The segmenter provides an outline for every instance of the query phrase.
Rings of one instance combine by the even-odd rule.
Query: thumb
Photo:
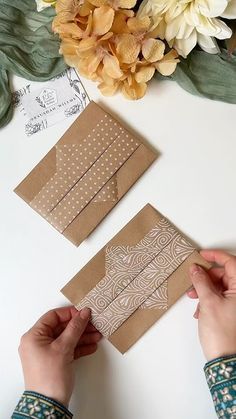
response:
[[[210,277],[206,271],[201,267],[199,265],[193,264],[190,268],[190,275],[192,282],[193,285],[197,293],[200,302],[202,302],[206,299],[211,298],[212,296],[217,294],[217,292],[213,283]]]
[[[76,313],[69,322],[65,329],[57,339],[57,343],[71,350],[75,349],[89,321],[91,312],[89,308],[83,308],[81,311]]]

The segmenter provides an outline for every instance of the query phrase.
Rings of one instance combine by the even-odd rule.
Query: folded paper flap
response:
[[[91,201],[97,194],[117,172],[124,163],[133,153],[139,146],[139,142],[135,140],[127,134],[124,139],[122,132],[105,150],[94,163],[83,175],[51,211],[47,218],[59,231],[64,231],[73,220]]]
[[[62,144],[73,144],[76,139],[76,143],[80,143],[91,131],[103,119],[105,115],[113,120],[117,122],[109,113],[104,111],[101,107],[96,104],[95,102],[91,101],[84,110],[68,129],[61,138],[58,143]]]
[[[41,161],[33,169],[19,185],[15,188],[14,192],[24,199],[28,203],[30,203],[43,187],[51,178],[55,174],[56,170],[56,149],[54,146]]]
[[[119,130],[122,128],[124,135],[132,135],[122,126],[107,112],[106,112],[96,104],[94,102],[90,102],[83,112],[79,116],[50,151],[34,168],[29,174],[18,186],[14,191],[29,203],[33,200],[43,187],[56,172],[56,147],[69,146],[81,146],[85,138],[92,133],[97,125],[99,125],[99,129],[103,129],[107,138],[111,143],[114,138],[111,133],[119,135]],[[106,126],[105,118],[110,121]],[[101,126],[101,121],[103,121],[103,126]]]
[[[92,101],[74,122],[57,143],[15,190],[27,203],[59,231],[77,246],[88,236],[152,163],[158,155],[148,145],[144,144],[127,130],[114,118]],[[120,148],[123,144],[122,153],[114,158],[121,159],[120,166],[114,174],[110,173],[110,178],[104,180],[98,185],[98,189],[87,199],[91,191],[89,187],[85,185],[84,193],[79,193],[78,197],[85,201],[74,205],[67,195],[71,192],[74,201],[78,201],[75,190],[76,186],[103,155],[102,144],[105,140],[109,142],[108,147],[116,140],[114,139],[120,137]],[[136,145],[129,156],[122,156],[123,150],[132,139]],[[90,139],[97,135],[95,143],[96,150],[92,148]],[[106,161],[106,167],[110,165],[111,161]],[[84,165],[88,160],[89,166]],[[61,202],[61,209],[57,208]],[[94,151],[99,154],[94,156]]]
[[[29,204],[41,190],[45,184],[49,181],[56,171],[56,146],[70,145],[74,144],[78,145],[83,142],[83,140],[89,133],[97,123],[101,120],[104,115],[104,110],[93,102],[90,102],[83,112],[78,117],[55,145],[34,168],[24,180],[15,188],[15,192],[20,196]],[[105,114],[110,116],[106,111]]]
[[[56,150],[56,172],[42,188],[30,203],[35,208],[40,207],[44,215],[53,210],[64,197],[89,170],[97,160],[110,145],[111,141],[107,140],[103,142],[101,138],[101,147],[95,146],[93,141],[87,138],[85,138],[81,144],[66,144],[62,145],[58,144],[55,146]]]
[[[60,291],[75,305],[78,304],[85,296],[105,275],[105,256],[106,246],[103,247],[82,269],[64,288]],[[109,245],[134,245],[141,240],[162,217],[149,203],[107,244]]]
[[[157,306],[160,307],[159,294],[157,290],[189,255],[194,251],[194,247],[179,234],[177,232],[172,234],[170,241],[166,244],[167,240],[163,241],[164,237],[160,230],[155,237],[155,228],[149,233],[154,240],[150,243],[149,237],[143,240],[142,247],[140,245],[140,256],[142,259],[142,250],[145,246],[145,241],[147,247],[155,248],[157,238],[159,238],[160,244],[164,246],[149,262],[144,268],[140,270],[140,263],[137,271],[136,264],[133,264],[133,271],[130,266],[130,274],[124,272],[124,265],[130,265],[131,260],[128,254],[128,261],[120,258],[120,253],[118,253],[118,260],[111,270],[111,275],[106,278],[111,280],[107,282],[103,280],[84,298],[77,308],[90,307],[92,315],[92,323],[104,336],[108,337],[139,307],[150,297],[156,297],[158,302]],[[128,276],[128,280],[124,281],[124,276]],[[161,219],[160,223],[164,224],[165,220]]]
[[[94,203],[111,201],[114,202],[118,200],[118,191],[117,184],[116,173],[115,175],[111,177],[108,181],[92,199],[89,203],[93,202]]]
[[[166,312],[162,309],[157,309],[156,305],[145,310],[141,308],[137,309],[109,338],[109,340],[121,353],[125,353],[146,331],[149,328]],[[178,267],[178,268],[169,278],[167,282],[168,292],[168,307],[172,306],[191,286],[191,282],[189,276],[189,269],[192,263],[197,263],[206,269],[210,269],[210,264],[204,260],[196,250]]]
[[[134,183],[143,173],[145,167],[145,171],[157,158],[157,153],[154,152],[144,144],[140,143],[139,147],[137,148],[127,161],[125,161],[123,165],[120,169],[116,174],[117,184],[117,190],[118,198],[121,198]]]
[[[139,275],[141,271],[145,270],[149,265],[178,234],[171,224],[165,219],[165,218],[161,218],[153,227],[139,242],[132,246],[120,246],[108,245],[105,251],[105,265],[106,275],[98,283],[77,306],[78,309],[88,306],[92,311],[92,320],[94,320],[118,295],[126,287]]]
[[[57,144],[63,145],[66,144],[66,145],[79,144],[87,137],[92,133],[96,131],[99,135],[96,137],[101,137],[101,133],[109,139],[109,134],[115,138],[115,136],[119,135],[119,130],[123,131],[124,135],[128,135],[133,137],[141,143],[143,142],[138,139],[138,137],[125,128],[123,124],[119,122],[111,114],[95,103],[96,102],[91,101],[64,134],[58,142]],[[151,147],[147,145],[146,148]]]
[[[164,313],[166,309],[172,305],[191,285],[189,277],[189,266],[194,262],[198,263],[204,267],[208,268],[209,264],[195,251],[191,243],[187,245],[186,252],[190,251],[190,255],[184,252],[185,259],[180,265],[176,267],[174,271],[167,270],[169,276],[166,280],[162,277],[158,286],[142,304],[125,320],[123,319],[118,328],[109,336],[109,340],[123,353]],[[86,265],[62,290],[63,294],[75,305],[79,303],[101,280],[105,276],[106,248],[112,249],[117,246],[122,253],[125,247],[131,247],[137,245],[152,228],[164,217],[150,205],[148,204]],[[155,273],[157,270],[149,266],[150,274]],[[181,241],[185,241],[183,236],[177,234]],[[168,249],[167,256],[167,261],[169,251]]]
[[[62,234],[91,201],[96,202],[117,201],[119,192],[119,188],[115,176],[123,166],[141,145],[139,141],[136,139],[117,122],[105,112],[102,112],[102,119],[99,119],[94,127],[89,132],[85,138],[80,137],[80,142],[69,143],[63,143],[63,139],[56,144],[56,170],[51,178],[42,187],[29,203],[37,211],[49,221]]]
[[[97,225],[112,209],[116,205],[116,201],[109,201],[97,202],[95,197],[84,209],[72,222],[63,233],[66,237],[76,244],[80,243],[86,236],[94,230]],[[117,200],[120,200],[135,182],[152,163],[156,158],[156,154],[148,148],[142,144],[141,144],[113,177],[115,180],[117,188]]]
[[[57,143],[56,148],[57,158],[56,168],[56,172],[52,178],[48,181],[30,203],[33,208],[37,210],[44,216],[48,215],[47,219],[57,228],[62,232],[103,187],[108,181],[140,145],[139,141],[135,139],[128,133],[116,122],[111,117],[104,114],[103,119],[99,120],[95,126],[80,143],[66,144]],[[71,202],[70,209],[65,201]]]

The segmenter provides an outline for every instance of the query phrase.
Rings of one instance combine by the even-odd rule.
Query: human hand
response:
[[[194,288],[189,290],[187,293],[190,298],[199,298],[199,302],[194,316],[198,321],[199,336],[201,345],[204,353],[208,361],[218,357],[235,354],[236,352],[236,257],[219,250],[205,250],[200,252],[203,257],[209,262],[215,262],[218,266],[212,268],[207,272],[198,265],[193,264],[190,269],[190,275],[192,282]]]
[[[67,407],[71,397],[74,385],[74,380],[75,366],[74,361],[80,357],[94,353],[97,348],[97,343],[101,338],[101,334],[89,322],[90,314],[90,310],[86,308],[79,312],[73,307],[64,307],[51,310],[42,316],[29,331],[22,336],[19,348],[19,352],[23,369],[25,384],[25,389],[40,393],[61,403]]]

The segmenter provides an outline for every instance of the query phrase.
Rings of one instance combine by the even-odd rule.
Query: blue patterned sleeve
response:
[[[52,399],[46,397],[38,393],[29,391],[25,391],[22,396],[15,409],[11,418],[12,419],[23,419],[27,418],[38,419],[72,419],[72,413],[66,408],[61,404]]]
[[[236,355],[231,355],[233,356],[229,356],[215,359],[207,363],[204,368],[205,373],[208,384],[213,400],[215,408],[218,418],[225,419],[236,419]]]

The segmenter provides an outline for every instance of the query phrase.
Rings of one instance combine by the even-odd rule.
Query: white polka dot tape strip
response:
[[[75,218],[91,201],[96,202],[115,201],[118,199],[117,194],[117,187],[115,174],[125,162],[130,157],[140,144],[128,133],[123,128],[120,124],[105,114],[103,119],[98,122],[90,131],[86,137],[79,140],[78,144],[60,144],[60,142],[55,146],[56,150],[56,172],[29,204],[51,223],[56,228],[62,233]]]
[[[96,194],[92,201],[95,202],[104,202],[115,201],[118,199],[117,188],[117,183],[115,175],[114,177],[113,175],[112,179],[107,182],[97,195]]]
[[[139,146],[139,143],[129,135],[123,139],[123,135],[117,137],[94,164],[82,177],[50,213],[47,217],[47,220],[56,228],[62,233],[74,219],[101,190]]]
[[[110,117],[105,117],[105,122],[101,119],[85,138],[77,144],[60,144],[56,145],[56,173],[44,186],[31,202],[31,206],[38,211],[41,215],[45,216],[53,210],[59,202],[104,152],[119,134],[124,131],[121,126],[118,126]]]

